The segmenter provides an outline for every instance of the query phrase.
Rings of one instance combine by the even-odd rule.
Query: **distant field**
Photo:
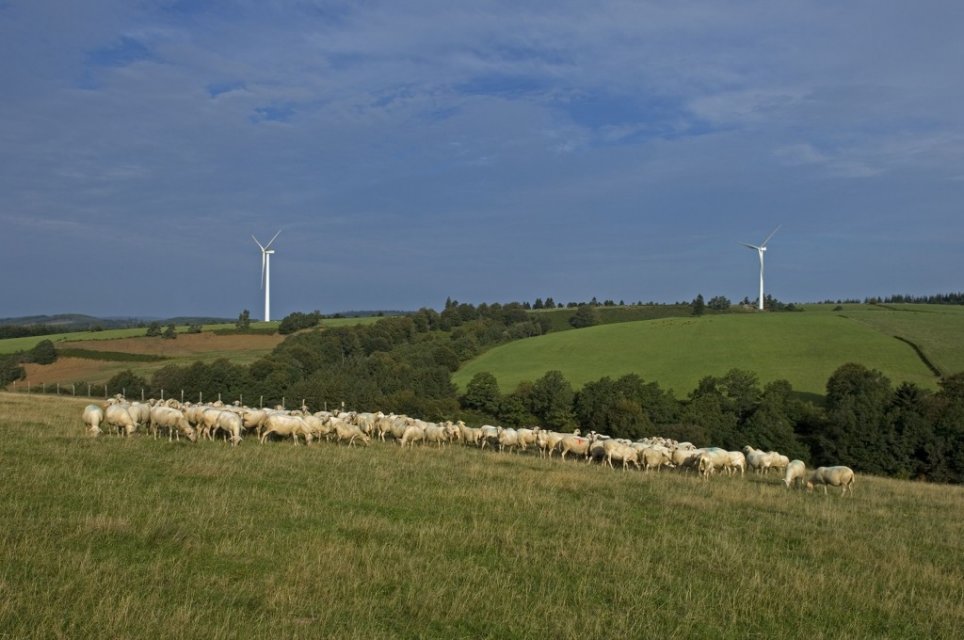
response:
[[[964,488],[858,476],[853,498],[787,491],[776,477],[713,477],[709,482],[671,472],[626,472],[530,454],[501,454],[462,447],[401,449],[395,444],[375,442],[368,449],[245,440],[235,449],[218,442],[173,443],[144,436],[84,438],[79,419],[84,402],[0,393],[0,454],[5,485],[0,497],[0,635],[4,638],[471,638],[808,638],[957,638],[964,621]]]
[[[102,341],[136,337],[143,337],[146,331],[144,327],[124,329],[111,329],[100,331],[82,331],[21,338],[10,338],[0,340],[0,355],[20,351],[29,350],[42,340],[51,340],[56,345],[67,342]],[[373,323],[382,318],[374,316],[358,318],[339,318],[322,320],[321,326],[334,327]],[[251,329],[260,330],[271,328],[277,329],[280,322],[251,322]],[[234,324],[203,325],[204,332],[236,329]],[[187,335],[188,325],[175,327],[180,337]]]
[[[35,387],[44,384],[79,385],[104,383],[116,374],[128,369],[148,379],[154,371],[171,364],[188,365],[196,361],[211,362],[223,358],[237,364],[249,364],[271,352],[286,337],[279,334],[235,334],[217,335],[213,330],[234,329],[233,325],[206,325],[200,334],[186,334],[187,327],[178,327],[178,337],[172,340],[144,336],[146,328],[109,330],[94,332],[78,332],[37,337],[0,340],[0,354],[30,349],[43,339],[51,339],[59,349],[88,351],[88,357],[61,357],[51,365],[24,364],[27,379],[17,382],[12,388]],[[148,362],[107,360],[95,357],[98,353],[113,354],[142,354],[165,358]],[[374,323],[379,317],[324,319],[321,326],[332,327]],[[278,326],[278,322],[264,323],[252,323],[253,330]]]
[[[558,369],[576,386],[604,377],[636,373],[684,396],[706,375],[721,375],[733,367],[755,371],[763,382],[787,378],[797,391],[823,395],[827,379],[839,365],[853,361],[881,370],[896,383],[906,381],[936,389],[937,380],[910,346],[895,339],[893,335],[904,335],[952,371],[964,370],[964,358],[960,358],[964,337],[964,310],[957,307],[917,313],[901,310],[872,309],[859,304],[835,313],[832,306],[816,305],[801,313],[746,313],[674,318],[606,325],[545,335],[504,345],[487,352],[463,366],[452,378],[462,389],[475,373],[487,371],[496,376],[504,392],[512,391],[522,380],[535,380],[549,370]]]

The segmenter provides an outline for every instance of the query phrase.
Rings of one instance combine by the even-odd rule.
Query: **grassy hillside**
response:
[[[463,388],[476,372],[487,371],[495,374],[504,392],[513,390],[521,380],[535,380],[549,370],[560,369],[576,387],[607,375],[614,377],[633,372],[685,396],[704,375],[721,375],[733,367],[755,371],[763,382],[783,378],[789,380],[797,391],[822,394],[828,377],[842,364],[852,361],[881,370],[895,382],[911,381],[927,388],[935,388],[937,380],[910,345],[893,338],[899,334],[917,343],[922,350],[950,371],[964,370],[964,312],[959,306],[918,313],[869,308],[859,305],[835,313],[829,305],[814,305],[804,312],[760,314],[746,313],[663,319],[607,325],[552,334],[507,344],[485,353],[463,366],[452,379]]]
[[[964,488],[918,484],[859,476],[853,499],[786,491],[776,478],[715,478],[706,483],[670,472],[648,475],[525,455],[498,454],[459,447],[405,449],[376,442],[368,449],[275,442],[260,446],[248,438],[236,450],[220,443],[180,444],[145,437],[88,439],[80,435],[81,402],[0,394],[0,454],[6,479],[0,499],[0,637],[193,637],[216,638],[313,637],[338,638],[754,638],[953,638],[964,624]]]

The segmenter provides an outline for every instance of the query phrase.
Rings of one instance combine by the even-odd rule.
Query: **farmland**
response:
[[[709,483],[670,472],[650,475],[524,455],[496,454],[463,447],[405,449],[377,442],[365,450],[322,443],[305,448],[278,441],[260,447],[248,437],[238,449],[214,442],[172,443],[147,437],[85,439],[79,420],[82,401],[0,393],[0,454],[6,477],[0,505],[0,637],[180,637],[227,637],[439,638],[778,637],[825,638],[850,637],[952,638],[964,622],[964,489],[859,476],[853,499],[786,491],[776,478],[714,478]]]
[[[144,336],[145,329],[141,328],[80,332],[0,340],[0,354],[30,349],[43,339],[51,340],[64,355],[51,365],[24,364],[26,379],[17,383],[17,387],[59,384],[63,385],[102,384],[119,372],[129,369],[135,374],[149,378],[154,371],[169,364],[186,365],[199,361],[208,363],[223,358],[240,365],[249,364],[271,352],[286,336],[264,332],[277,327],[278,323],[259,323],[251,324],[252,333],[232,333],[233,325],[207,325],[202,333],[186,333],[187,327],[178,327],[178,337],[172,340]],[[329,327],[374,323],[377,317],[355,318],[325,319],[321,326]],[[123,354],[133,354],[134,357],[124,358]]]
[[[945,374],[964,370],[964,308],[899,304],[891,308],[856,305],[835,312],[830,305],[811,305],[805,312],[757,314],[749,313],[669,318],[605,325],[550,334],[497,347],[468,362],[452,378],[462,389],[476,372],[487,371],[495,375],[503,391],[511,391],[523,380],[535,380],[549,370],[558,369],[576,386],[604,377],[635,373],[685,396],[704,375],[721,375],[733,367],[754,371],[763,382],[785,378],[800,392],[822,395],[827,379],[839,365],[853,361],[879,370],[896,382],[913,382],[925,388],[936,388],[937,378],[911,346],[893,336],[914,342]]]

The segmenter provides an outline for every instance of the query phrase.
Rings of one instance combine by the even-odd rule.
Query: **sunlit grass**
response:
[[[109,637],[552,638],[661,637],[952,638],[964,621],[964,489],[859,477],[853,499],[786,491],[776,478],[715,478],[709,483],[671,473],[649,475],[523,455],[489,453],[460,447],[408,449],[378,442],[367,448],[244,442],[236,449],[219,443],[179,444],[145,437],[88,439],[81,435],[81,401],[0,394],[0,465],[4,477],[0,513],[0,637]]]
[[[913,382],[925,388],[936,389],[937,379],[910,346],[895,339],[892,329],[829,312],[808,311],[793,313],[747,313],[654,320],[597,326],[517,341],[493,349],[466,363],[452,378],[462,390],[476,373],[486,371],[495,375],[503,392],[513,391],[521,380],[534,381],[550,370],[560,370],[576,388],[605,376],[618,377],[632,372],[684,396],[706,375],[721,376],[734,367],[754,371],[763,383],[778,379],[788,379],[796,391],[823,395],[828,377],[841,365],[852,361],[883,371],[894,383]],[[941,352],[943,345],[956,345],[945,352],[953,354],[964,341],[964,325],[959,314],[941,314],[922,323],[918,334],[911,319],[902,324],[907,339],[922,339],[925,351]],[[958,360],[946,360],[952,367]],[[891,312],[892,316],[912,315]]]

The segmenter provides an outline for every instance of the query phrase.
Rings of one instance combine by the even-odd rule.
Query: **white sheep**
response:
[[[104,422],[105,416],[103,409],[99,405],[90,404],[85,407],[82,415],[82,419],[86,427],[88,434],[95,437],[101,433],[100,425]]]
[[[833,466],[831,467],[819,467],[812,472],[809,476],[806,483],[807,491],[812,492],[815,485],[823,485],[825,494],[827,494],[827,486],[840,486],[842,489],[841,496],[846,495],[849,491],[852,497],[855,478],[853,470],[845,466]]]
[[[805,463],[798,459],[795,459],[787,465],[785,472],[784,482],[788,490],[792,486],[797,486],[802,485],[805,479],[806,469]]]

